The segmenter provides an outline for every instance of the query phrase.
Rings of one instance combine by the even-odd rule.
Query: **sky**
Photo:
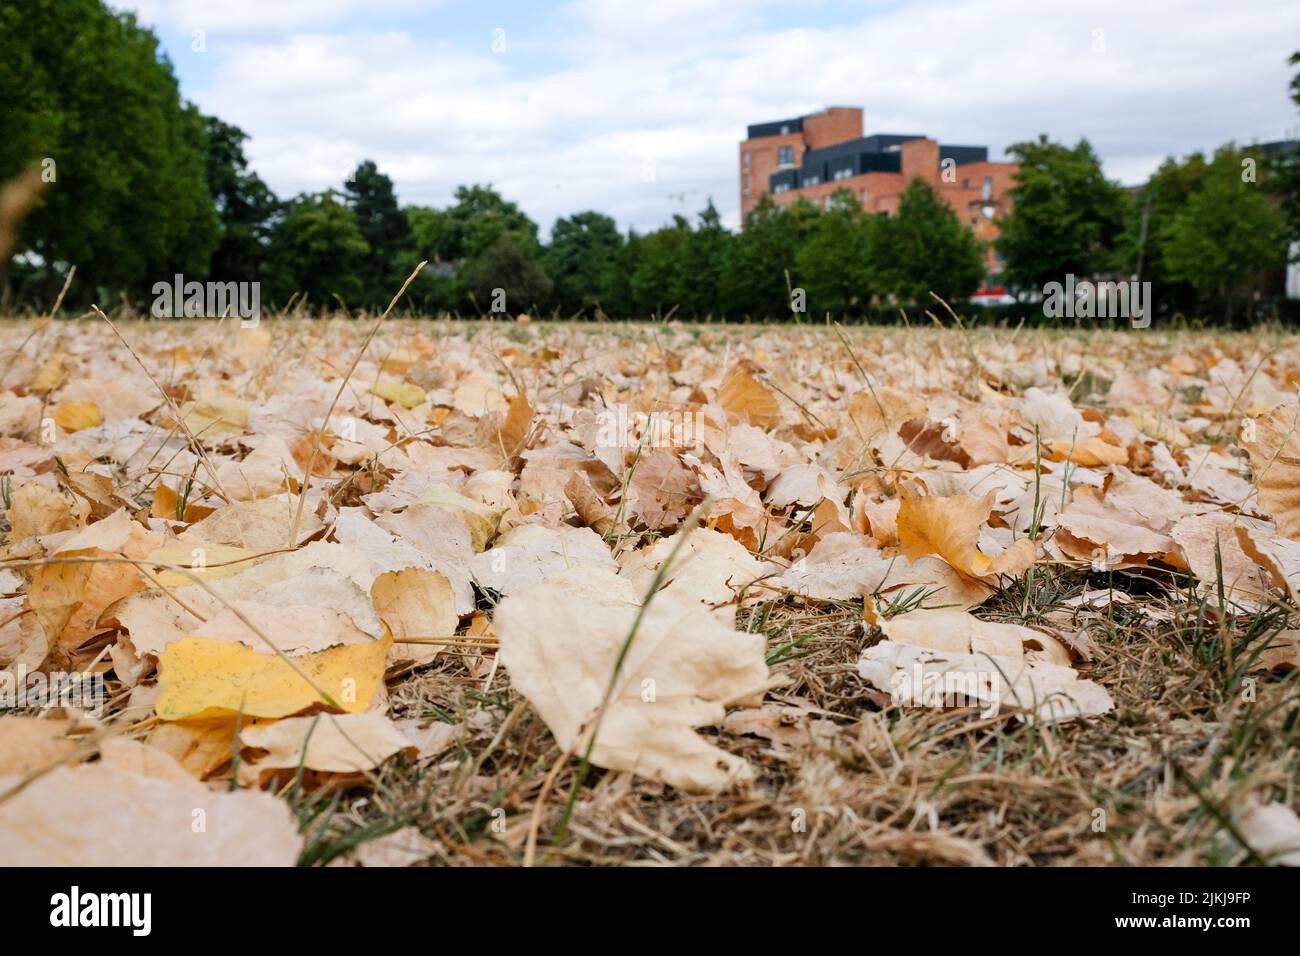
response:
[[[799,116],[832,105],[863,106],[865,131],[923,133],[947,143],[985,145],[998,160],[1009,145],[1046,133],[1058,142],[1089,138],[1111,179],[1138,184],[1167,156],[1300,136],[1300,117],[1287,94],[1289,54],[1300,47],[1300,4],[1293,0],[914,0],[632,0],[117,0],[158,33],[187,99],[247,132],[250,164],[281,197],[338,186],[367,157],[392,178],[402,204],[449,205],[457,184],[490,183],[538,222],[544,237],[557,217],[593,208],[613,216],[622,229],[652,230],[679,213],[694,217],[711,198],[730,227],[738,226],[738,148],[747,124]]]

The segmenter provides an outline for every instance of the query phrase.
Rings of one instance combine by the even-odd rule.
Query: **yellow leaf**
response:
[[[1052,439],[1045,442],[1053,460],[1060,461],[1068,459],[1074,464],[1083,467],[1094,467],[1117,464],[1127,464],[1129,454],[1125,448],[1111,444],[1097,435],[1072,441],[1061,439]]]
[[[425,392],[417,386],[413,384],[392,379],[382,379],[371,386],[371,392],[388,402],[402,405],[406,408],[413,408],[425,402]]]
[[[259,553],[229,545],[210,543],[195,544],[174,540],[150,553],[146,560],[160,564],[182,566],[192,568],[192,573],[207,582],[242,573],[250,568],[254,562],[238,560]],[[194,578],[179,571],[164,570],[152,572],[159,586],[169,589],[194,585]]]
[[[66,360],[68,356],[63,352],[56,352],[45,360],[41,365],[30,387],[31,392],[41,394],[49,392],[60,386],[67,378]]]
[[[207,441],[219,441],[225,438],[240,436],[244,433],[249,421],[249,403],[236,398],[221,396],[187,403],[180,410],[186,427],[197,438]]]
[[[241,713],[250,717],[285,717],[319,705],[354,713],[366,711],[382,681],[391,640],[387,638],[372,643],[339,646],[293,659],[297,669],[281,657],[225,641],[188,637],[167,646],[159,661],[159,685],[162,689],[154,707],[158,717],[164,720],[207,718]]]
[[[64,402],[54,406],[52,416],[61,429],[69,433],[101,425],[103,421],[99,406],[92,402]]]

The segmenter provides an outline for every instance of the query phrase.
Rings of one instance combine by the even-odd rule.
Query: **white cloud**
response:
[[[112,6],[134,10],[141,21],[149,26],[173,28],[187,33],[194,29],[203,29],[210,32],[243,34],[301,29],[337,21],[352,14],[383,11],[410,12],[436,5],[437,0],[219,0],[136,0],[136,2],[114,2]]]
[[[1087,136],[1104,158],[1109,176],[1137,182],[1167,155],[1212,149],[1223,141],[1279,138],[1298,121],[1285,92],[1289,74],[1285,61],[1300,34],[1300,4],[1264,1],[1248,9],[1211,0],[1099,0],[1076,12],[1028,0],[928,2],[833,11],[829,3],[782,4],[782,17],[798,12],[803,28],[764,29],[762,23],[777,8],[768,0],[668,0],[654,4],[580,0],[550,16],[548,33],[527,36],[501,16],[511,41],[504,55],[410,34],[328,33],[319,25],[350,2],[302,3],[247,3],[251,16],[287,18],[284,30],[223,47],[209,89],[185,91],[203,107],[250,132],[253,164],[281,194],[336,185],[359,160],[368,156],[393,176],[404,201],[446,204],[457,183],[492,182],[548,229],[555,216],[590,208],[610,212],[623,226],[654,227],[679,211],[695,214],[711,195],[732,226],[737,216],[736,145],[748,123],[793,116],[832,104],[865,106],[867,131],[925,132],[947,142],[989,145],[993,154],[1042,132],[1064,142]],[[1094,51],[1097,30],[1104,30],[1104,51]]]

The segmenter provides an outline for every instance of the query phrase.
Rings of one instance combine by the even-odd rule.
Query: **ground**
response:
[[[445,320],[110,321],[97,318],[0,322],[0,460],[5,510],[0,590],[0,667],[103,673],[109,702],[98,716],[14,706],[1,720],[0,832],[18,841],[29,794],[102,763],[122,775],[156,760],[208,792],[266,789],[291,811],[298,863],[562,864],[1213,865],[1274,862],[1291,852],[1297,795],[1297,529],[1291,413],[1300,376],[1300,338],[1278,332],[1127,331],[452,322]],[[324,692],[305,707],[231,705],[216,691],[176,691],[188,664],[168,651],[198,636],[296,660],[397,637],[379,664],[383,687],[361,707],[404,735],[388,757],[347,770],[297,737],[298,759],[279,763],[239,735],[255,724],[291,731],[296,714],[349,710]],[[915,643],[897,622],[931,622],[919,646],[952,653],[968,613],[1013,643],[1013,659],[1088,688],[1102,704],[1046,715],[1021,700],[931,706],[899,700],[858,666],[867,648]],[[716,714],[694,724],[726,760],[691,779],[691,756],[667,746],[666,769],[653,771],[636,709],[646,665],[634,662],[658,603],[682,615],[652,635],[689,672],[724,666],[684,637],[718,627],[752,636],[724,665],[761,679],[733,695],[701,679],[689,691]],[[646,620],[610,596],[546,582],[555,565],[586,563],[594,540],[606,589],[634,582]],[[584,736],[561,726],[568,707],[582,727],[607,719],[632,721],[632,757],[584,756]],[[375,578],[416,566],[432,574],[397,580],[407,604],[386,599]],[[296,633],[283,608],[314,626],[337,628],[338,641]],[[252,526],[237,516],[260,502],[284,508]],[[507,546],[529,526],[546,529],[549,544]],[[150,598],[177,599],[166,624],[146,611]],[[633,621],[604,645],[603,621]],[[139,741],[129,761],[104,741]],[[550,691],[530,669],[538,659],[553,679]]]

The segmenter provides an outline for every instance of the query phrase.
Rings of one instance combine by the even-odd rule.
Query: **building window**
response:
[[[853,174],[852,168],[843,168],[835,171],[832,178],[836,181],[844,180],[851,177]]]
[[[982,197],[985,201],[991,198],[992,192],[993,181],[991,176],[985,176],[983,180]]]
[[[778,147],[778,165],[783,167],[793,165],[794,161],[792,146],[787,145]]]
[[[962,189],[970,189],[970,179],[963,179],[962,184]]]
[[[750,152],[742,152],[742,163],[744,168],[747,169],[750,167]]]
[[[860,200],[864,207],[868,200],[868,189],[862,189],[860,195]]]
[[[807,187],[819,185],[820,181],[819,176],[809,176],[804,179],[801,184],[802,186]]]

